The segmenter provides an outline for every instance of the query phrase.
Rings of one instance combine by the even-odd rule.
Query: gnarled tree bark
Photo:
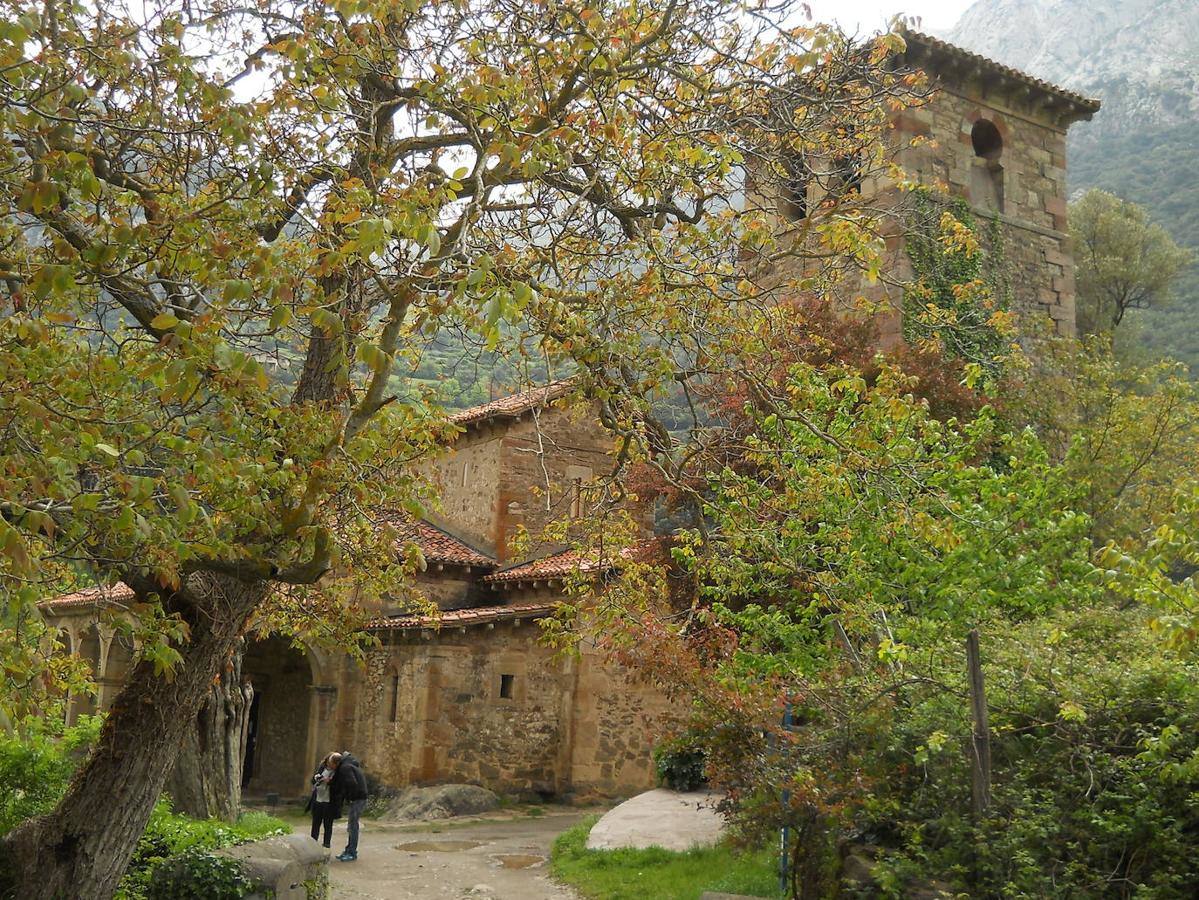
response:
[[[230,659],[212,686],[207,699],[185,732],[178,757],[164,787],[176,810],[198,818],[218,818],[230,822],[235,821],[240,811],[242,773],[249,723],[248,714],[253,696],[253,687],[241,677],[244,642],[240,640]]]
[[[178,611],[191,628],[190,640],[178,646],[182,659],[168,678],[144,660],[137,664],[111,709],[94,750],[71,783],[64,798],[53,812],[31,819],[12,831],[0,846],[0,869],[11,882],[12,895],[23,900],[109,900],[117,887],[186,737],[225,663],[237,648],[250,615],[267,595],[267,581],[243,581],[227,575],[193,574],[183,590],[164,599],[166,609]]]

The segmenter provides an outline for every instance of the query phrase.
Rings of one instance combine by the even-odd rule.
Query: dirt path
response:
[[[368,820],[362,823],[358,861],[344,864],[331,858],[329,869],[333,900],[407,900],[411,898],[466,898],[478,900],[576,900],[577,895],[568,888],[555,884],[548,875],[548,856],[554,838],[589,813],[580,809],[550,809],[538,817],[519,814],[419,826],[396,826]],[[344,821],[338,821],[333,831],[333,855],[345,846]]]

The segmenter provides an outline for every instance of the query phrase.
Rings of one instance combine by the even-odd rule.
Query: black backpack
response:
[[[351,770],[352,776],[352,783],[348,792],[348,800],[353,801],[365,800],[368,796],[367,783],[364,774],[356,761],[348,764]],[[342,765],[347,765],[344,761]]]

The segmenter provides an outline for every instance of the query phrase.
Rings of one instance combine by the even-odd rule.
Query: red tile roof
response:
[[[612,568],[611,562],[601,562],[591,555],[585,556],[575,549],[568,549],[541,558],[516,564],[484,576],[480,581],[491,585],[531,581],[558,580],[574,574],[606,572]],[[621,549],[615,553],[624,560],[644,559],[654,552],[654,548],[661,547],[661,539],[651,537]]]
[[[370,622],[370,629],[411,629],[449,627],[463,627],[515,619],[533,619],[545,617],[553,612],[558,605],[557,600],[508,605],[479,607],[446,611],[436,615],[385,617]]]
[[[906,56],[910,64],[923,68],[922,59],[938,54],[981,69],[995,75],[1016,81],[1045,95],[1057,98],[1072,106],[1077,118],[1088,119],[1100,109],[1100,101],[1066,89],[996,61],[924,33],[905,28],[901,33],[908,45]]]
[[[466,566],[475,566],[483,568],[494,568],[496,564],[495,560],[438,527],[424,520],[415,520],[398,517],[391,522],[399,532],[399,539],[401,543],[411,542],[418,545],[427,561],[448,563]]]
[[[458,412],[451,416],[451,421],[462,426],[466,426],[489,420],[503,418],[513,419],[534,409],[545,406],[567,395],[574,387],[573,378],[556,381]]]
[[[492,584],[536,580],[560,579],[575,573],[595,571],[600,568],[594,559],[584,559],[577,550],[566,550],[545,557],[511,566],[483,577],[481,581]]]
[[[59,596],[39,603],[42,609],[52,612],[64,611],[75,608],[124,603],[131,601],[135,596],[132,589],[121,581],[113,585],[94,587]]]

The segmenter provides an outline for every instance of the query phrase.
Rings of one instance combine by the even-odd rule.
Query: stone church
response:
[[[331,748],[351,747],[381,781],[391,784],[473,782],[510,794],[575,798],[627,796],[653,785],[651,751],[660,725],[672,710],[664,698],[591,652],[563,659],[540,643],[538,622],[561,601],[563,580],[586,564],[559,546],[534,547],[524,558],[509,558],[509,539],[520,525],[535,535],[546,523],[581,514],[585,485],[611,468],[611,442],[589,409],[566,405],[570,384],[557,382],[455,414],[462,433],[431,468],[442,501],[438,518],[408,524],[405,538],[419,544],[428,563],[419,585],[441,611],[437,618],[384,614],[369,626],[379,642],[364,663],[314,649],[303,652],[276,638],[250,645],[242,671],[255,687],[244,779],[248,794],[301,795],[314,760]],[[1069,336],[1074,330],[1074,265],[1066,225],[1066,130],[1072,122],[1092,117],[1099,103],[915,31],[906,33],[907,50],[895,63],[925,69],[936,92],[926,106],[894,113],[892,124],[899,162],[911,177],[965,199],[981,218],[997,221],[1002,229],[1014,307],[1028,319],[1039,319]],[[74,699],[71,716],[109,706],[130,666],[133,650],[109,624],[131,592],[119,585],[83,591],[43,603],[44,614],[62,631],[69,650],[90,660],[98,687],[97,696]],[[911,274],[898,228],[886,242],[891,269],[900,279]],[[884,344],[903,340],[900,306],[882,321]],[[806,205],[776,193],[779,220],[801,215]],[[862,193],[894,193],[894,185],[862,183]]]

